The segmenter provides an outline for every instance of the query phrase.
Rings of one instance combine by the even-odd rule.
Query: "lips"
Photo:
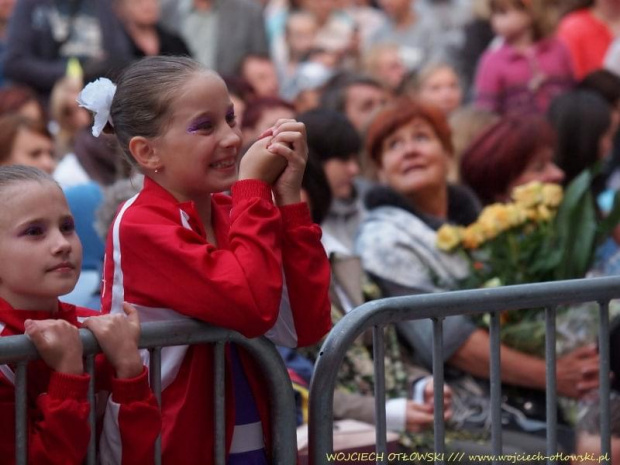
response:
[[[426,168],[426,166],[424,165],[411,165],[404,167],[402,171],[404,173],[408,173],[414,171],[422,170]]]
[[[228,169],[232,168],[236,165],[236,161],[237,163],[236,157],[230,157],[220,160],[219,160],[210,164],[209,167],[215,169]]]
[[[67,272],[70,271],[75,270],[75,266],[72,263],[68,262],[63,262],[50,268],[47,270],[52,272],[55,271]]]

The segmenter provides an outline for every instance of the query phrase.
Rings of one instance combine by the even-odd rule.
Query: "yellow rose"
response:
[[[512,227],[512,223],[511,212],[507,205],[501,203],[495,210],[495,217],[498,228],[500,232],[506,231]]]
[[[540,221],[547,221],[551,219],[553,215],[552,214],[551,210],[545,205],[539,205],[536,210],[537,214],[537,220]]]
[[[562,201],[563,197],[563,190],[561,186],[556,184],[547,183],[543,185],[542,190],[542,203],[548,207],[555,208],[559,206]]]
[[[526,208],[534,207],[542,201],[542,190],[543,184],[538,181],[533,181],[527,184],[515,187],[513,190],[512,195],[513,200],[518,204]]]
[[[485,235],[484,231],[482,227],[479,223],[475,223],[470,225],[463,230],[462,242],[464,247],[468,249],[475,249],[479,247],[485,240]]]
[[[535,206],[532,208],[528,208],[524,210],[527,220],[532,221],[537,221],[538,219],[538,211],[536,207]]]
[[[506,204],[506,210],[510,224],[513,227],[519,226],[527,221],[527,216],[523,208],[517,204],[513,203],[509,203],[511,204]]]
[[[492,239],[502,232],[506,231],[512,227],[512,223],[511,212],[505,204],[498,203],[487,206],[481,213],[478,222],[482,228],[487,239]]]
[[[462,230],[463,228],[445,224],[437,231],[437,237],[436,244],[439,249],[444,251],[449,252],[456,248],[460,244],[462,236]]]

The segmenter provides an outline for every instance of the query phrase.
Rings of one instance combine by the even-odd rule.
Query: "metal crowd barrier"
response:
[[[161,403],[161,347],[210,343],[215,344],[215,376],[214,380],[215,424],[215,465],[225,465],[224,345],[228,342],[233,342],[241,345],[249,352],[263,370],[264,382],[268,384],[272,425],[272,438],[273,464],[288,465],[296,463],[296,425],[294,397],[289,376],[280,356],[271,342],[263,338],[249,340],[234,331],[216,328],[194,320],[143,323],[139,347],[150,350],[150,382],[157,399]],[[16,465],[27,465],[26,376],[28,362],[39,358],[36,349],[25,335],[0,338],[0,364],[16,363],[15,379],[16,405]],[[86,357],[85,369],[91,376],[88,398],[93,406],[95,398],[94,387],[94,357],[100,350],[95,338],[87,329],[81,329],[80,333]],[[87,465],[96,464],[95,423],[95,409],[90,409],[91,440],[87,457]],[[161,464],[161,445],[158,439],[154,463]]]
[[[484,289],[388,298],[366,303],[348,314],[333,328],[322,346],[310,386],[309,415],[309,443],[310,463],[314,465],[327,464],[333,451],[333,397],[338,371],[346,352],[354,340],[368,329],[373,328],[374,368],[375,372],[376,452],[377,463],[387,463],[384,362],[383,326],[407,320],[433,319],[434,430],[435,463],[444,463],[445,437],[443,398],[444,370],[442,349],[443,331],[442,322],[445,317],[464,314],[473,315],[487,312],[491,314],[490,335],[490,383],[492,427],[491,444],[495,464],[502,451],[500,358],[500,325],[499,316],[501,311],[545,307],[546,317],[546,407],[547,429],[546,456],[551,457],[558,453],[557,439],[556,350],[555,318],[557,305],[572,303],[595,302],[599,304],[599,336],[601,413],[600,417],[601,453],[611,464],[611,443],[609,399],[610,395],[609,312],[609,300],[620,297],[620,276],[532,284]],[[556,463],[551,458],[547,463]]]

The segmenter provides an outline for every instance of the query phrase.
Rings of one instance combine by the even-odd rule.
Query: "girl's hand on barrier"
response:
[[[83,349],[79,334],[78,328],[63,320],[26,320],[24,325],[26,334],[34,344],[44,362],[53,370],[60,373],[79,375],[83,374]]]
[[[287,163],[287,159],[280,155],[271,151],[267,150],[267,146],[272,143],[272,129],[264,132],[259,140],[250,147],[241,160],[239,170],[239,180],[250,179],[255,179],[260,180],[272,185],[285,168]]]
[[[287,164],[282,173],[277,179],[274,185],[274,194],[277,205],[281,206],[301,202],[301,191],[302,181],[308,156],[308,149],[306,137],[306,129],[303,123],[288,119],[283,119],[278,121],[272,130],[272,139],[267,148],[270,152],[280,155],[287,160]]]
[[[140,323],[137,310],[130,304],[124,302],[123,307],[125,314],[110,314],[87,318],[82,325],[93,333],[106,357],[116,371],[116,376],[120,379],[136,377],[142,373],[143,365],[138,350],[138,343],[140,335]]]
[[[557,390],[559,394],[570,397],[577,398],[582,396],[599,386],[599,354],[598,356],[596,345],[592,344],[576,349],[557,360]]]

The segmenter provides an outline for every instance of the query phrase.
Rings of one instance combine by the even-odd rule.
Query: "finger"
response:
[[[598,380],[592,380],[590,381],[584,381],[577,383],[577,388],[580,393],[580,395],[583,395],[594,389],[596,389],[600,386]]]
[[[597,348],[595,344],[590,344],[576,349],[570,353],[572,354],[572,355],[578,358],[581,358],[591,356],[597,354]]]
[[[288,146],[281,143],[276,142],[271,144],[267,149],[271,153],[279,155],[285,158],[289,162],[295,159],[295,151]]]
[[[123,310],[125,314],[131,322],[139,322],[139,317],[137,309],[134,306],[127,302],[123,302]]]
[[[275,143],[280,143],[285,145],[292,149],[297,156],[301,160],[306,160],[308,155],[308,151],[306,142],[304,138],[300,133],[294,132],[282,132],[272,140],[272,145]]]
[[[91,329],[90,327],[92,323],[93,320],[94,322],[94,318],[90,317],[84,319],[81,324],[81,327],[87,329]]]
[[[306,137],[306,128],[304,123],[301,123],[294,120],[286,120],[274,130],[273,135],[276,136],[284,132],[293,132],[301,134],[304,137]]]
[[[274,127],[270,127],[261,133],[258,137],[258,139],[262,139],[266,137],[271,136],[273,135]]]
[[[583,364],[580,368],[580,373],[584,376],[588,376],[597,375],[599,371],[599,365],[598,360],[585,364]]]
[[[412,402],[408,404],[408,409],[423,413],[432,413],[434,409],[434,405],[430,404],[421,404],[416,402]]]
[[[273,138],[273,142],[279,142],[297,144],[304,142],[306,140],[303,134],[297,131],[286,130],[288,131],[283,131],[275,134]]]
[[[26,319],[28,320],[25,320],[24,325],[25,332],[28,333],[29,329],[32,329],[34,324],[33,320],[30,319]]]
[[[276,121],[272,127],[273,130],[276,131],[282,126],[289,123],[293,123],[304,124],[302,123],[298,123],[295,119],[291,118],[281,118]]]

